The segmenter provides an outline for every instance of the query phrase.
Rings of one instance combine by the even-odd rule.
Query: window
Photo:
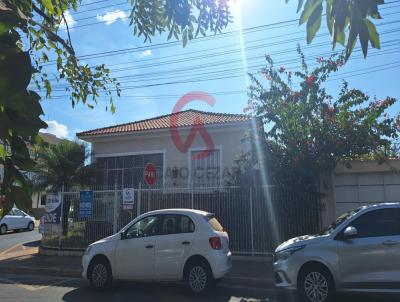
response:
[[[162,187],[163,183],[162,181],[163,173],[163,153],[156,153],[158,154],[136,155],[113,157],[96,158],[96,184],[102,186],[113,187],[116,181],[118,185],[122,184],[126,187],[132,187],[137,188],[141,182],[144,188],[146,185],[143,178],[145,166],[149,163],[153,163],[156,167],[156,176],[157,178],[156,187]]]
[[[350,225],[356,228],[358,232],[358,238],[376,237],[387,236],[391,236],[400,235],[400,209],[379,209],[364,214],[351,223]]]
[[[46,204],[46,194],[42,194],[40,198],[40,204],[41,206],[45,206]]]
[[[144,237],[153,236],[157,234],[157,230],[158,216],[148,216],[137,222],[128,228],[126,232],[126,238],[137,238]]]
[[[204,150],[198,151],[191,151],[190,156],[191,178],[191,182],[192,186],[197,188],[206,187],[215,187],[219,186],[221,182],[220,175],[221,171],[220,156],[220,150],[211,150],[207,157],[199,159],[196,158],[197,155],[202,154]]]
[[[183,215],[163,215],[163,218],[161,230],[161,234],[165,235],[170,234],[186,233],[190,233],[194,232],[194,224],[192,220],[187,216]]]
[[[14,212],[14,216],[24,216],[24,214],[21,210],[14,208],[16,209],[11,210]]]
[[[209,215],[205,216],[205,218],[211,226],[215,231],[223,232],[224,230],[222,226],[217,219],[214,214]]]

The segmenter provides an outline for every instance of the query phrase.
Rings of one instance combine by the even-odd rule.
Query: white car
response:
[[[0,220],[0,234],[4,234],[8,231],[13,230],[23,230],[21,229],[32,231],[34,228],[35,222],[35,218],[31,216],[17,208],[12,208],[11,211]]]
[[[228,235],[213,214],[197,210],[185,209],[168,209],[153,211],[140,215],[116,234],[89,245],[82,259],[83,269],[83,277],[89,280],[92,287],[97,288],[103,288],[109,286],[113,280],[152,281],[178,281],[183,280],[191,291],[198,294],[206,291],[219,281],[231,268],[231,253],[229,249],[229,242]]]

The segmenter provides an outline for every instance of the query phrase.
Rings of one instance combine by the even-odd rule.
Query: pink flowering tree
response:
[[[317,183],[320,173],[332,171],[338,162],[362,158],[379,159],[396,156],[393,145],[400,135],[400,120],[399,116],[388,115],[388,110],[397,100],[390,97],[383,99],[372,98],[361,90],[350,88],[347,82],[343,81],[334,95],[329,94],[325,87],[325,83],[331,74],[337,71],[345,62],[344,56],[335,55],[327,59],[318,58],[316,67],[309,71],[303,54],[298,46],[302,70],[293,72],[288,70],[283,66],[275,66],[271,56],[266,56],[266,67],[262,69],[258,75],[251,75],[252,83],[249,90],[249,110],[262,120],[265,128],[265,137],[257,143],[265,150],[266,168],[275,182],[306,183]]]

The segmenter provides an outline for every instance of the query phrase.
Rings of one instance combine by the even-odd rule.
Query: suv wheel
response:
[[[199,262],[194,262],[188,265],[188,266],[185,270],[185,274],[184,279],[187,286],[190,291],[195,294],[202,294],[206,292],[210,288],[213,283],[213,277],[211,271],[209,267],[206,263],[198,261]]]
[[[32,222],[31,221],[28,225],[27,229],[29,230],[27,231],[33,231],[34,227],[34,223]]]
[[[331,276],[329,272],[324,268],[316,265],[314,266],[307,267],[300,272],[298,288],[302,301],[307,302],[328,302],[332,301],[334,294],[334,284]]]
[[[0,235],[2,235],[6,233],[7,231],[7,226],[4,224],[0,226]]]
[[[111,269],[109,264],[106,260],[102,259],[97,259],[92,262],[90,266],[88,277],[90,281],[90,284],[93,288],[98,289],[104,289],[110,286],[112,282],[112,276]]]

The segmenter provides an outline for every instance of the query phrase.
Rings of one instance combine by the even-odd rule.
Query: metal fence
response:
[[[71,190],[61,193],[63,213],[60,225],[45,225],[45,232],[42,242],[43,246],[62,248],[84,248],[92,242],[115,233],[140,214],[153,210],[169,208],[192,208],[214,213],[228,232],[230,239],[230,248],[234,253],[243,254],[265,254],[271,252],[280,242],[295,236],[317,232],[320,228],[321,222],[319,197],[315,194],[296,194],[285,188],[274,186],[265,186],[248,188],[232,187],[204,188],[190,189],[186,188],[160,189],[135,189],[134,208],[131,210],[124,210],[122,200],[123,188],[103,189],[93,188],[93,205],[91,218],[80,218],[79,203],[79,190]]]

